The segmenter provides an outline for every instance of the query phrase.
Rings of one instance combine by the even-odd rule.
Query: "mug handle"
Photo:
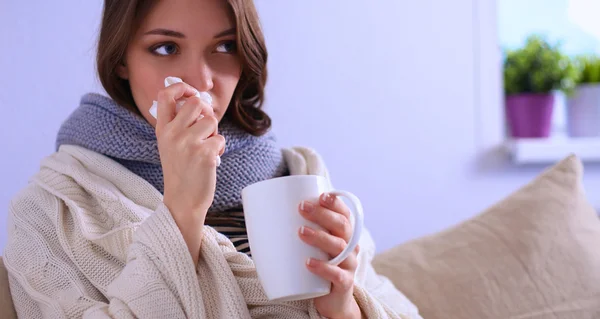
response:
[[[332,259],[327,262],[328,264],[336,266],[340,264],[343,261],[351,254],[358,244],[361,236],[363,225],[363,208],[361,203],[357,196],[349,192],[340,190],[333,190],[328,193],[332,194],[336,196],[340,196],[345,197],[350,200],[351,206],[351,211],[354,217],[353,233],[346,247],[339,255]]]

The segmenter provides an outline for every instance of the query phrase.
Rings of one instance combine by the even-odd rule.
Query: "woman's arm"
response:
[[[137,228],[129,248],[125,266],[117,278],[110,278],[111,269],[105,269],[105,277],[101,265],[111,265],[106,261],[112,257],[105,255],[100,247],[76,255],[71,252],[75,244],[87,240],[76,236],[81,236],[71,218],[68,208],[59,199],[38,187],[34,186],[11,202],[9,213],[9,239],[4,258],[9,275],[12,296],[19,317],[31,318],[171,318],[198,317],[196,306],[200,301],[201,296],[194,265],[189,255],[188,248],[169,211],[163,204]],[[93,283],[78,265],[88,265],[88,269],[98,269]],[[64,228],[64,235],[57,232],[56,227]],[[65,243],[72,246],[64,248]],[[107,283],[101,282],[104,277]]]

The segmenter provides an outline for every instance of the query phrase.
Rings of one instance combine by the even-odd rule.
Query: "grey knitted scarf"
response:
[[[163,194],[163,176],[154,128],[143,118],[118,105],[110,98],[94,93],[83,95],[80,105],[61,126],[57,136],[56,149],[65,144],[80,146],[105,155],[113,159],[146,180]],[[215,197],[209,212],[221,212],[242,207],[241,198],[241,190],[246,186],[256,182],[284,175],[287,169],[280,150],[276,146],[274,137],[270,132],[258,138],[238,128],[226,119],[219,124],[219,132],[226,138],[226,150],[222,157],[222,163],[217,169],[217,180]]]

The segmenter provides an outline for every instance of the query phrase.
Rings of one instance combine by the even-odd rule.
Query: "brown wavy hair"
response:
[[[229,118],[238,126],[253,135],[258,136],[267,132],[271,126],[271,119],[262,109],[264,98],[264,89],[267,78],[267,51],[264,38],[255,6],[252,0],[228,0],[229,6],[236,18],[237,40],[238,54],[242,63],[242,73],[225,116]],[[99,78],[104,88],[111,98],[119,104],[135,113],[140,114],[132,95],[128,80],[123,79],[118,76],[117,67],[123,63],[128,44],[156,0],[105,0],[101,27],[98,41],[97,62],[97,69]]]

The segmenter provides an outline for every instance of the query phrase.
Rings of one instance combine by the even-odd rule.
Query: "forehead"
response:
[[[185,34],[190,37],[197,36],[208,36],[212,37],[216,32],[235,27],[235,18],[227,0],[163,0],[155,2],[141,22],[140,27],[140,31],[144,32],[156,28],[166,28],[176,30]]]

